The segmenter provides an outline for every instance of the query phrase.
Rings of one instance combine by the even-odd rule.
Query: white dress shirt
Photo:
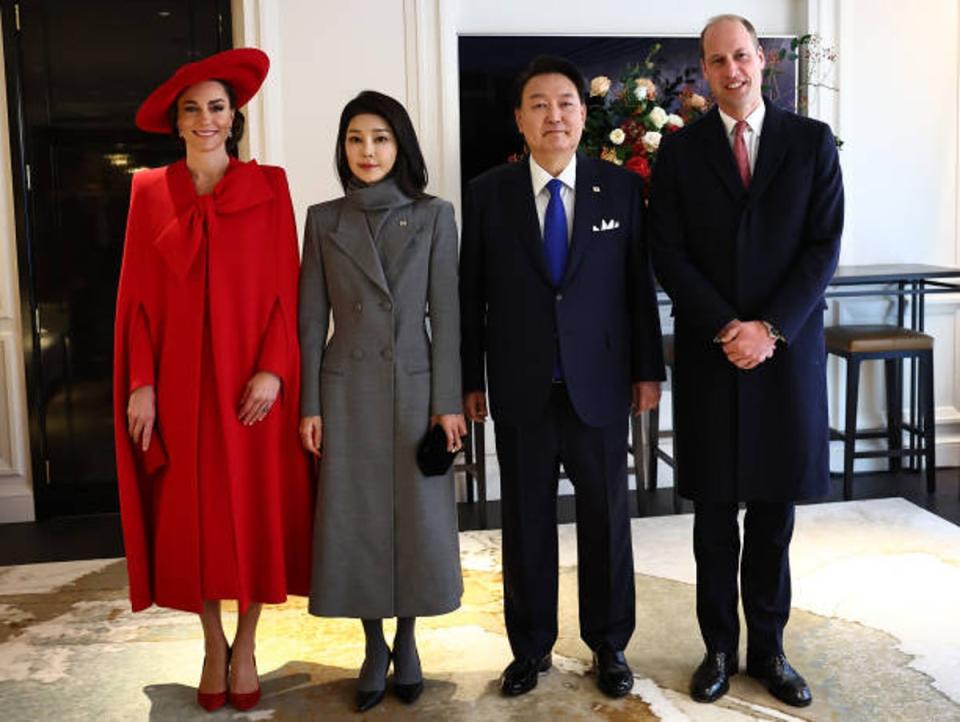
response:
[[[763,121],[765,114],[765,104],[762,100],[756,109],[744,119],[747,124],[743,134],[751,173],[753,175],[760,139]],[[735,126],[737,121],[722,110],[718,109],[725,128],[728,141],[732,149],[735,139]]]
[[[530,159],[530,167],[532,186],[536,208],[542,236],[543,232],[545,215],[550,198],[550,192],[547,186],[548,182],[553,179],[552,175],[538,164],[531,154]],[[576,170],[576,153],[566,167],[556,178],[562,182],[560,194],[563,204],[567,222],[567,239],[569,244],[572,236],[574,213]]]

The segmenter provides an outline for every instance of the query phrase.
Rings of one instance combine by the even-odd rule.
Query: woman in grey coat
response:
[[[299,329],[302,359],[301,438],[305,448],[320,459],[309,611],[316,616],[362,618],[367,648],[357,687],[357,706],[362,712],[383,700],[391,659],[394,665],[394,691],[407,704],[416,700],[424,686],[413,632],[416,616],[444,614],[459,607],[462,587],[452,473],[425,478],[415,462],[416,446],[434,423],[444,428],[449,451],[459,450],[466,427],[461,411],[456,225],[451,204],[425,194],[427,174],[419,144],[405,108],[392,98],[366,90],[348,103],[341,114],[336,149],[337,168],[346,196],[310,207],[307,217],[300,284]],[[382,618],[398,617],[392,653],[383,637]],[[335,333],[326,340],[331,310]]]

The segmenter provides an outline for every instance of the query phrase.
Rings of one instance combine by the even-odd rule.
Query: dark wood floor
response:
[[[124,555],[119,515],[102,515],[65,517],[29,523],[0,524],[0,566],[30,563],[118,557]],[[921,475],[913,473],[893,473],[857,475],[854,486],[854,499],[902,497],[955,524],[960,525],[960,469],[938,469],[936,494],[927,495]],[[672,488],[641,493],[642,509],[638,509],[637,496],[631,492],[632,516],[660,516],[674,513]],[[479,529],[479,510],[476,504],[461,503],[459,507],[460,529]],[[561,523],[575,520],[573,496],[564,496],[558,500],[558,516]],[[492,500],[487,506],[489,528],[500,528],[500,504]],[[840,479],[833,479],[831,495],[821,501],[841,501]],[[691,512],[692,504],[684,501],[682,511]]]

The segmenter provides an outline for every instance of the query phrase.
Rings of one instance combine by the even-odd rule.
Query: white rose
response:
[[[601,97],[607,94],[611,86],[611,80],[606,76],[597,76],[591,80],[589,93],[591,97]]]
[[[677,127],[683,127],[684,123],[683,119],[679,115],[673,114],[669,114],[667,117],[666,123]]]
[[[656,85],[648,78],[642,77],[635,80],[637,98],[641,100],[648,99],[653,100],[656,96]],[[644,89],[642,95],[640,88]]]
[[[647,87],[643,86],[637,86],[635,89],[635,94],[638,100],[642,101],[646,99],[647,95]]]
[[[666,112],[659,106],[655,106],[649,113],[647,117],[656,129],[660,129],[666,124],[668,117]]]
[[[649,131],[644,134],[641,140],[645,150],[648,152],[655,152],[658,150],[661,140],[661,133],[654,131]]]
[[[624,131],[620,128],[617,128],[610,132],[609,137],[610,141],[616,145],[621,145],[624,141],[626,136]]]

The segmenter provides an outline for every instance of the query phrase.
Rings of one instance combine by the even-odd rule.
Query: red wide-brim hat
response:
[[[219,80],[229,84],[235,95],[235,108],[241,108],[254,96],[266,77],[269,67],[269,58],[263,51],[253,48],[239,48],[218,53],[199,61],[183,65],[174,74],[151,93],[139,108],[135,120],[137,127],[148,132],[168,134],[173,132],[168,116],[169,109],[184,90],[193,85],[209,80]]]

